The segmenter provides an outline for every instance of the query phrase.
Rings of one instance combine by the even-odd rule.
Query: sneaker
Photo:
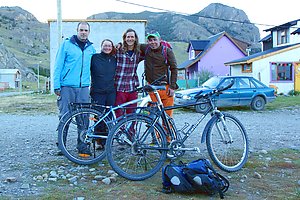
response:
[[[83,158],[87,158],[91,156],[90,154],[83,153],[79,153],[78,156]]]
[[[78,150],[78,155],[81,157],[85,157],[83,158],[91,156],[92,154],[88,146],[85,146],[87,147],[83,149],[83,148],[80,150]]]
[[[78,154],[79,156],[84,158],[89,157],[92,155],[90,151],[88,150],[89,151],[79,152]]]

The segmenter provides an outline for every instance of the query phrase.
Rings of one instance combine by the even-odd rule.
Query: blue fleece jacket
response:
[[[74,35],[69,39],[64,40],[59,49],[56,56],[54,75],[54,89],[59,89],[63,86],[65,86],[77,88],[90,86],[90,64],[92,55],[96,52],[90,41],[87,42],[83,51],[80,48],[75,39],[76,35]]]

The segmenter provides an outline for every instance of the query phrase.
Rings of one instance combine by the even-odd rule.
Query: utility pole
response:
[[[39,92],[40,86],[39,80],[39,76],[40,72],[39,74],[40,68],[41,61],[40,60],[37,66],[37,92]]]
[[[247,56],[251,55],[250,54],[251,48],[249,47],[246,48]]]
[[[62,38],[62,15],[61,4],[61,0],[57,0],[57,25],[58,41],[58,46],[59,48]]]

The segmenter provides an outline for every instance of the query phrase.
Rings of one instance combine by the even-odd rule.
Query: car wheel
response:
[[[205,103],[201,104],[197,105],[196,104],[195,109],[197,113],[205,113],[208,109],[209,111],[210,106],[209,103]],[[200,100],[198,100],[197,103],[202,101]]]
[[[260,96],[257,96],[252,100],[251,105],[251,109],[257,111],[263,110],[265,106],[265,102],[264,98]]]

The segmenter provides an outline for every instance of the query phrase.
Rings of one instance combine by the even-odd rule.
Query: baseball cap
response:
[[[147,33],[146,39],[148,39],[150,37],[155,37],[160,38],[160,34],[156,31],[149,33]]]

